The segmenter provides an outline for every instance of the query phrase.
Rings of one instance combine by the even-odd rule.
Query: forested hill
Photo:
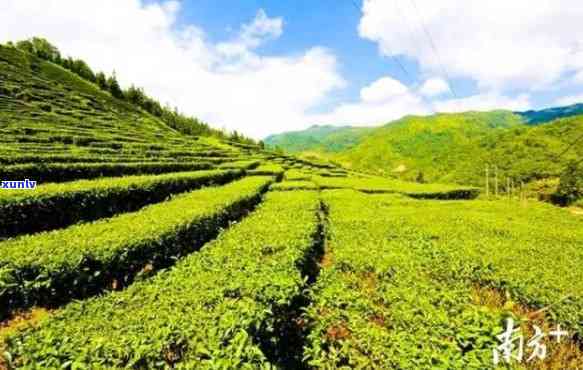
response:
[[[307,147],[305,151],[329,158],[352,168],[389,176],[396,176],[410,180],[453,182],[476,185],[483,184],[486,166],[497,167],[501,177],[510,177],[516,181],[530,182],[537,180],[558,177],[569,161],[583,158],[583,145],[571,145],[574,140],[583,134],[583,115],[574,115],[548,121],[543,121],[553,116],[548,112],[565,115],[577,112],[578,106],[537,112],[527,112],[519,114],[506,111],[482,112],[472,112],[426,116],[410,116],[367,131],[353,136],[352,145],[339,151],[331,151],[326,148],[333,145],[333,135],[318,139],[329,144]],[[285,150],[285,141],[275,137],[268,142],[276,142]],[[356,128],[341,128],[343,133],[358,132]],[[303,137],[301,133],[294,133],[295,137]],[[570,148],[558,158],[565,148]],[[309,142],[308,136],[303,142]]]
[[[363,138],[375,129],[367,127],[333,126],[331,125],[314,125],[302,131],[289,132],[269,136],[263,141],[267,146],[275,148],[280,148],[288,152],[293,153],[314,150],[328,152],[338,152],[354,146]]]
[[[533,110],[522,112],[517,112],[527,123],[533,125],[546,123],[559,118],[563,118],[578,115],[583,115],[583,103],[579,103],[571,105],[560,107],[554,107],[541,110]]]

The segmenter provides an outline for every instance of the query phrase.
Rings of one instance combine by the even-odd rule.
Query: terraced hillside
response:
[[[156,117],[111,96],[60,67],[10,48],[0,48],[0,166],[0,181],[36,180],[35,189],[0,189],[0,368],[38,369],[171,368],[272,368],[295,369],[320,368],[491,368],[493,350],[507,317],[519,318],[526,331],[533,322],[547,328],[559,323],[570,332],[560,345],[549,343],[549,357],[532,365],[574,369],[583,365],[579,339],[583,333],[583,300],[580,269],[583,219],[557,208],[513,197],[498,199],[484,197],[477,188],[443,184],[420,184],[371,176],[324,162],[308,161],[213,137],[188,136],[173,130]]]

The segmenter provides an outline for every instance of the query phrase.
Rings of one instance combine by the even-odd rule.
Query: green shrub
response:
[[[199,171],[195,172],[176,173],[154,176],[137,176],[117,178],[105,178],[97,180],[83,180],[70,183],[41,185],[33,190],[0,190],[0,237],[7,237],[65,227],[80,221],[89,221],[111,216],[117,213],[134,211],[148,204],[159,202],[174,194],[213,184],[223,184],[241,176],[241,171]]]
[[[556,193],[551,196],[551,199],[553,203],[563,206],[569,205],[577,201],[578,199],[583,198],[583,162],[579,162],[571,161],[561,175],[559,185]]]
[[[283,191],[304,190],[318,190],[316,184],[310,181],[284,181],[271,185],[270,189],[276,191]]]
[[[150,206],[138,212],[126,214],[88,224],[77,225],[66,229],[8,240],[0,244],[0,319],[12,310],[33,305],[50,305],[65,302],[71,299],[95,294],[114,281],[121,286],[129,283],[144,266],[149,265],[154,269],[166,266],[171,262],[197,249],[214,236],[231,221],[240,218],[259,201],[262,193],[273,179],[269,177],[255,177],[244,179],[224,186],[208,188],[182,195],[163,203]]]
[[[553,327],[558,323],[576,337],[583,335],[583,284],[579,267],[583,262],[581,247],[583,240],[582,220],[576,217],[568,217],[562,209],[535,202],[524,208],[518,201],[422,201],[395,194],[364,194],[350,190],[323,191],[323,201],[327,209],[329,245],[326,263],[309,295],[311,303],[303,319],[309,327],[304,354],[309,367],[329,369],[339,368],[418,369],[483,369],[492,367],[492,350],[501,343],[495,337],[502,332],[505,318],[514,317],[516,322],[532,323],[532,312],[544,316],[541,320]],[[556,348],[550,347],[547,356],[552,361]]]
[[[85,179],[90,179],[102,177],[115,177],[131,175],[150,174],[158,174],[171,172],[186,171],[207,170],[213,168],[210,163],[201,162],[197,163],[171,162],[148,162],[138,163],[74,163],[68,164],[54,163],[44,164],[40,163],[36,164],[27,164],[7,166],[0,168],[0,179],[10,180],[33,179],[39,183],[65,182],[74,180]]]
[[[312,180],[322,189],[352,189],[367,193],[401,193],[415,198],[430,199],[441,199],[445,200],[458,199],[475,199],[480,193],[479,189],[465,186],[441,184],[422,184],[378,177],[357,178],[355,177],[337,177],[315,176]]]
[[[273,368],[280,364],[271,362],[275,348],[280,348],[278,355],[289,360],[302,361],[293,357],[292,348],[285,345],[287,338],[279,332],[289,325],[289,312],[301,296],[306,284],[306,272],[314,268],[321,240],[318,212],[319,200],[315,192],[280,192],[267,194],[265,202],[247,218],[227,230],[198,253],[188,256],[169,271],[161,273],[152,279],[136,283],[124,291],[69,305],[36,328],[29,329],[7,339],[7,350],[15,367],[36,366],[46,368],[58,368],[67,363],[74,363],[80,366],[107,368],[226,368]]]

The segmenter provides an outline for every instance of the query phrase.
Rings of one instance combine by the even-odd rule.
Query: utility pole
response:
[[[486,174],[486,197],[489,198],[489,166],[487,165],[485,170]]]

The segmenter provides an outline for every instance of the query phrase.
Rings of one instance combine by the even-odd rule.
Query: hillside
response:
[[[297,153],[306,151],[339,152],[352,147],[359,143],[363,138],[373,131],[373,128],[363,127],[336,126],[324,125],[314,125],[305,130],[272,135],[264,139],[264,143],[269,147],[274,148],[280,148],[290,153]]]
[[[424,118],[407,118],[380,128],[357,146],[337,155],[335,159],[354,168],[376,171],[386,174],[399,174],[404,178],[413,179],[421,173],[427,181],[446,181],[478,185],[484,182],[485,166],[497,166],[503,178],[510,177],[517,181],[529,181],[543,178],[559,176],[569,160],[580,158],[583,154],[580,146],[574,147],[559,159],[555,158],[579,136],[583,134],[583,116],[576,116],[558,120],[534,127],[523,124],[517,116],[507,113],[469,113],[450,115],[440,115]]]
[[[497,167],[501,178],[525,183],[546,178],[558,178],[569,161],[583,157],[583,152],[580,145],[571,146],[572,142],[583,133],[583,115],[571,115],[578,110],[575,106],[518,114],[504,111],[486,112],[470,112],[454,114],[441,114],[425,117],[407,117],[367,131],[366,135],[352,136],[353,145],[337,151],[331,151],[320,145],[306,146],[305,152],[315,157],[332,159],[351,168],[389,176],[397,176],[403,179],[448,182],[476,185],[484,185],[486,166]],[[560,112],[568,117],[544,121],[558,114],[551,115],[547,112]],[[309,130],[295,135],[304,137],[306,144],[310,139]],[[328,147],[332,146],[332,135],[327,135]],[[349,135],[353,132],[343,127],[340,131]],[[555,157],[570,147],[559,159]],[[531,121],[525,121],[526,114]]]
[[[555,107],[539,110],[533,110],[522,112],[516,112],[516,114],[520,115],[528,124],[535,125],[544,123],[552,121],[559,118],[565,118],[578,115],[583,115],[583,103],[582,103],[561,107]]]
[[[268,136],[264,141],[267,146],[274,148],[276,147],[290,153],[310,152],[331,153],[339,152],[347,150],[357,145],[365,138],[375,131],[379,127],[355,127],[347,126],[315,125],[304,130],[282,133]],[[516,121],[517,115],[522,122],[528,125],[538,125],[550,122],[560,118],[566,118],[574,116],[583,115],[583,104],[576,104],[568,106],[560,107],[555,107],[539,110],[533,110],[521,112],[513,112],[512,121]],[[492,115],[489,119],[496,121],[498,119]],[[469,116],[475,113],[469,112]]]
[[[202,136],[175,130],[163,119],[51,62],[7,46],[0,50],[0,369],[106,368],[110,369],[216,368],[227,369],[442,368],[461,369],[490,367],[497,335],[511,316],[521,323],[535,315],[545,329],[559,324],[570,333],[561,344],[549,344],[549,368],[578,368],[583,364],[583,351],[577,350],[583,330],[583,283],[578,269],[582,263],[583,219],[559,208],[525,199],[523,193],[506,193],[504,198],[483,195],[476,187],[434,183],[424,184],[370,175],[323,161],[312,161],[212,135]],[[516,136],[532,147],[556,146],[560,137],[575,133],[575,117],[531,129],[544,130],[536,135],[511,113],[497,112],[488,114],[446,115],[430,118],[411,117],[383,128],[385,135],[369,134],[355,150],[368,141],[394,137],[407,145],[392,151],[397,161],[438,153],[445,161],[452,146],[463,148],[488,138],[489,134]],[[322,146],[333,136],[353,135],[350,130],[312,129],[322,132]],[[558,141],[536,141],[543,134]],[[556,305],[569,296],[569,305]]]
[[[490,132],[520,126],[521,122],[518,117],[508,112],[501,112],[487,113],[440,114],[428,117],[407,117],[378,128],[369,136],[356,146],[334,157],[353,168],[377,171],[386,175],[401,174],[409,178],[416,178],[421,172],[426,180],[437,180],[455,168],[456,162],[467,159],[471,154],[466,151],[471,145],[472,141]]]

